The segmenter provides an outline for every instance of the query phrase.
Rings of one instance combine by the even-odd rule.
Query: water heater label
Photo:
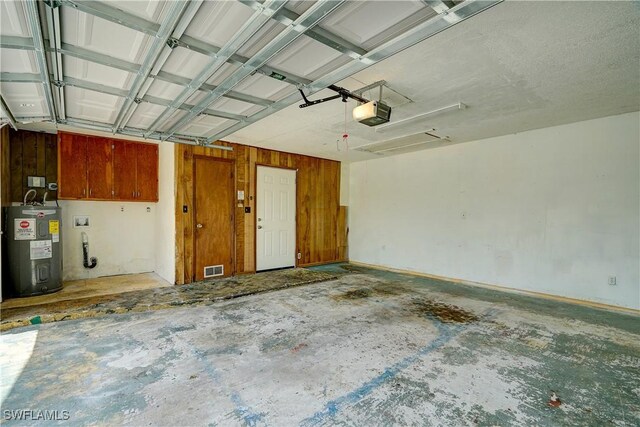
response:
[[[14,240],[36,240],[36,219],[15,219],[14,228]]]
[[[52,258],[52,240],[41,240],[37,241],[30,241],[30,258],[31,260]]]
[[[52,236],[52,240],[54,243],[59,242],[59,221],[57,220],[49,220],[49,232]]]
[[[58,234],[59,232],[59,221],[57,220],[49,220],[49,233],[52,234]]]

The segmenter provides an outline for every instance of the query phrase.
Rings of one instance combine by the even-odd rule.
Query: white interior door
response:
[[[257,199],[256,224],[257,228],[256,245],[256,267],[257,271],[295,266],[296,226],[296,170],[257,166]]]

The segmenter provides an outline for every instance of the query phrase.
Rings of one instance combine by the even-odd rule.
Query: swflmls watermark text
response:
[[[12,420],[19,421],[65,421],[70,419],[70,412],[67,410],[44,410],[22,409],[15,410],[2,410],[2,418],[6,421]]]

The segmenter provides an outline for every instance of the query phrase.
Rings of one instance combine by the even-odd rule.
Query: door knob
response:
[[[203,225],[199,223],[195,226],[199,229],[203,228]]]
[[[256,228],[260,229],[264,228],[260,225]]]

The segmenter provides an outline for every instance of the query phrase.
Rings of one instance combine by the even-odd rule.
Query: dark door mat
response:
[[[142,290],[110,295],[106,295],[3,310],[1,314],[0,331],[4,331],[18,327],[34,324],[55,322],[75,319],[100,317],[105,315],[132,312],[140,312],[192,305],[203,305],[227,299],[336,279],[336,275],[326,272],[297,268],[231,277],[226,279],[210,280],[185,285]]]

